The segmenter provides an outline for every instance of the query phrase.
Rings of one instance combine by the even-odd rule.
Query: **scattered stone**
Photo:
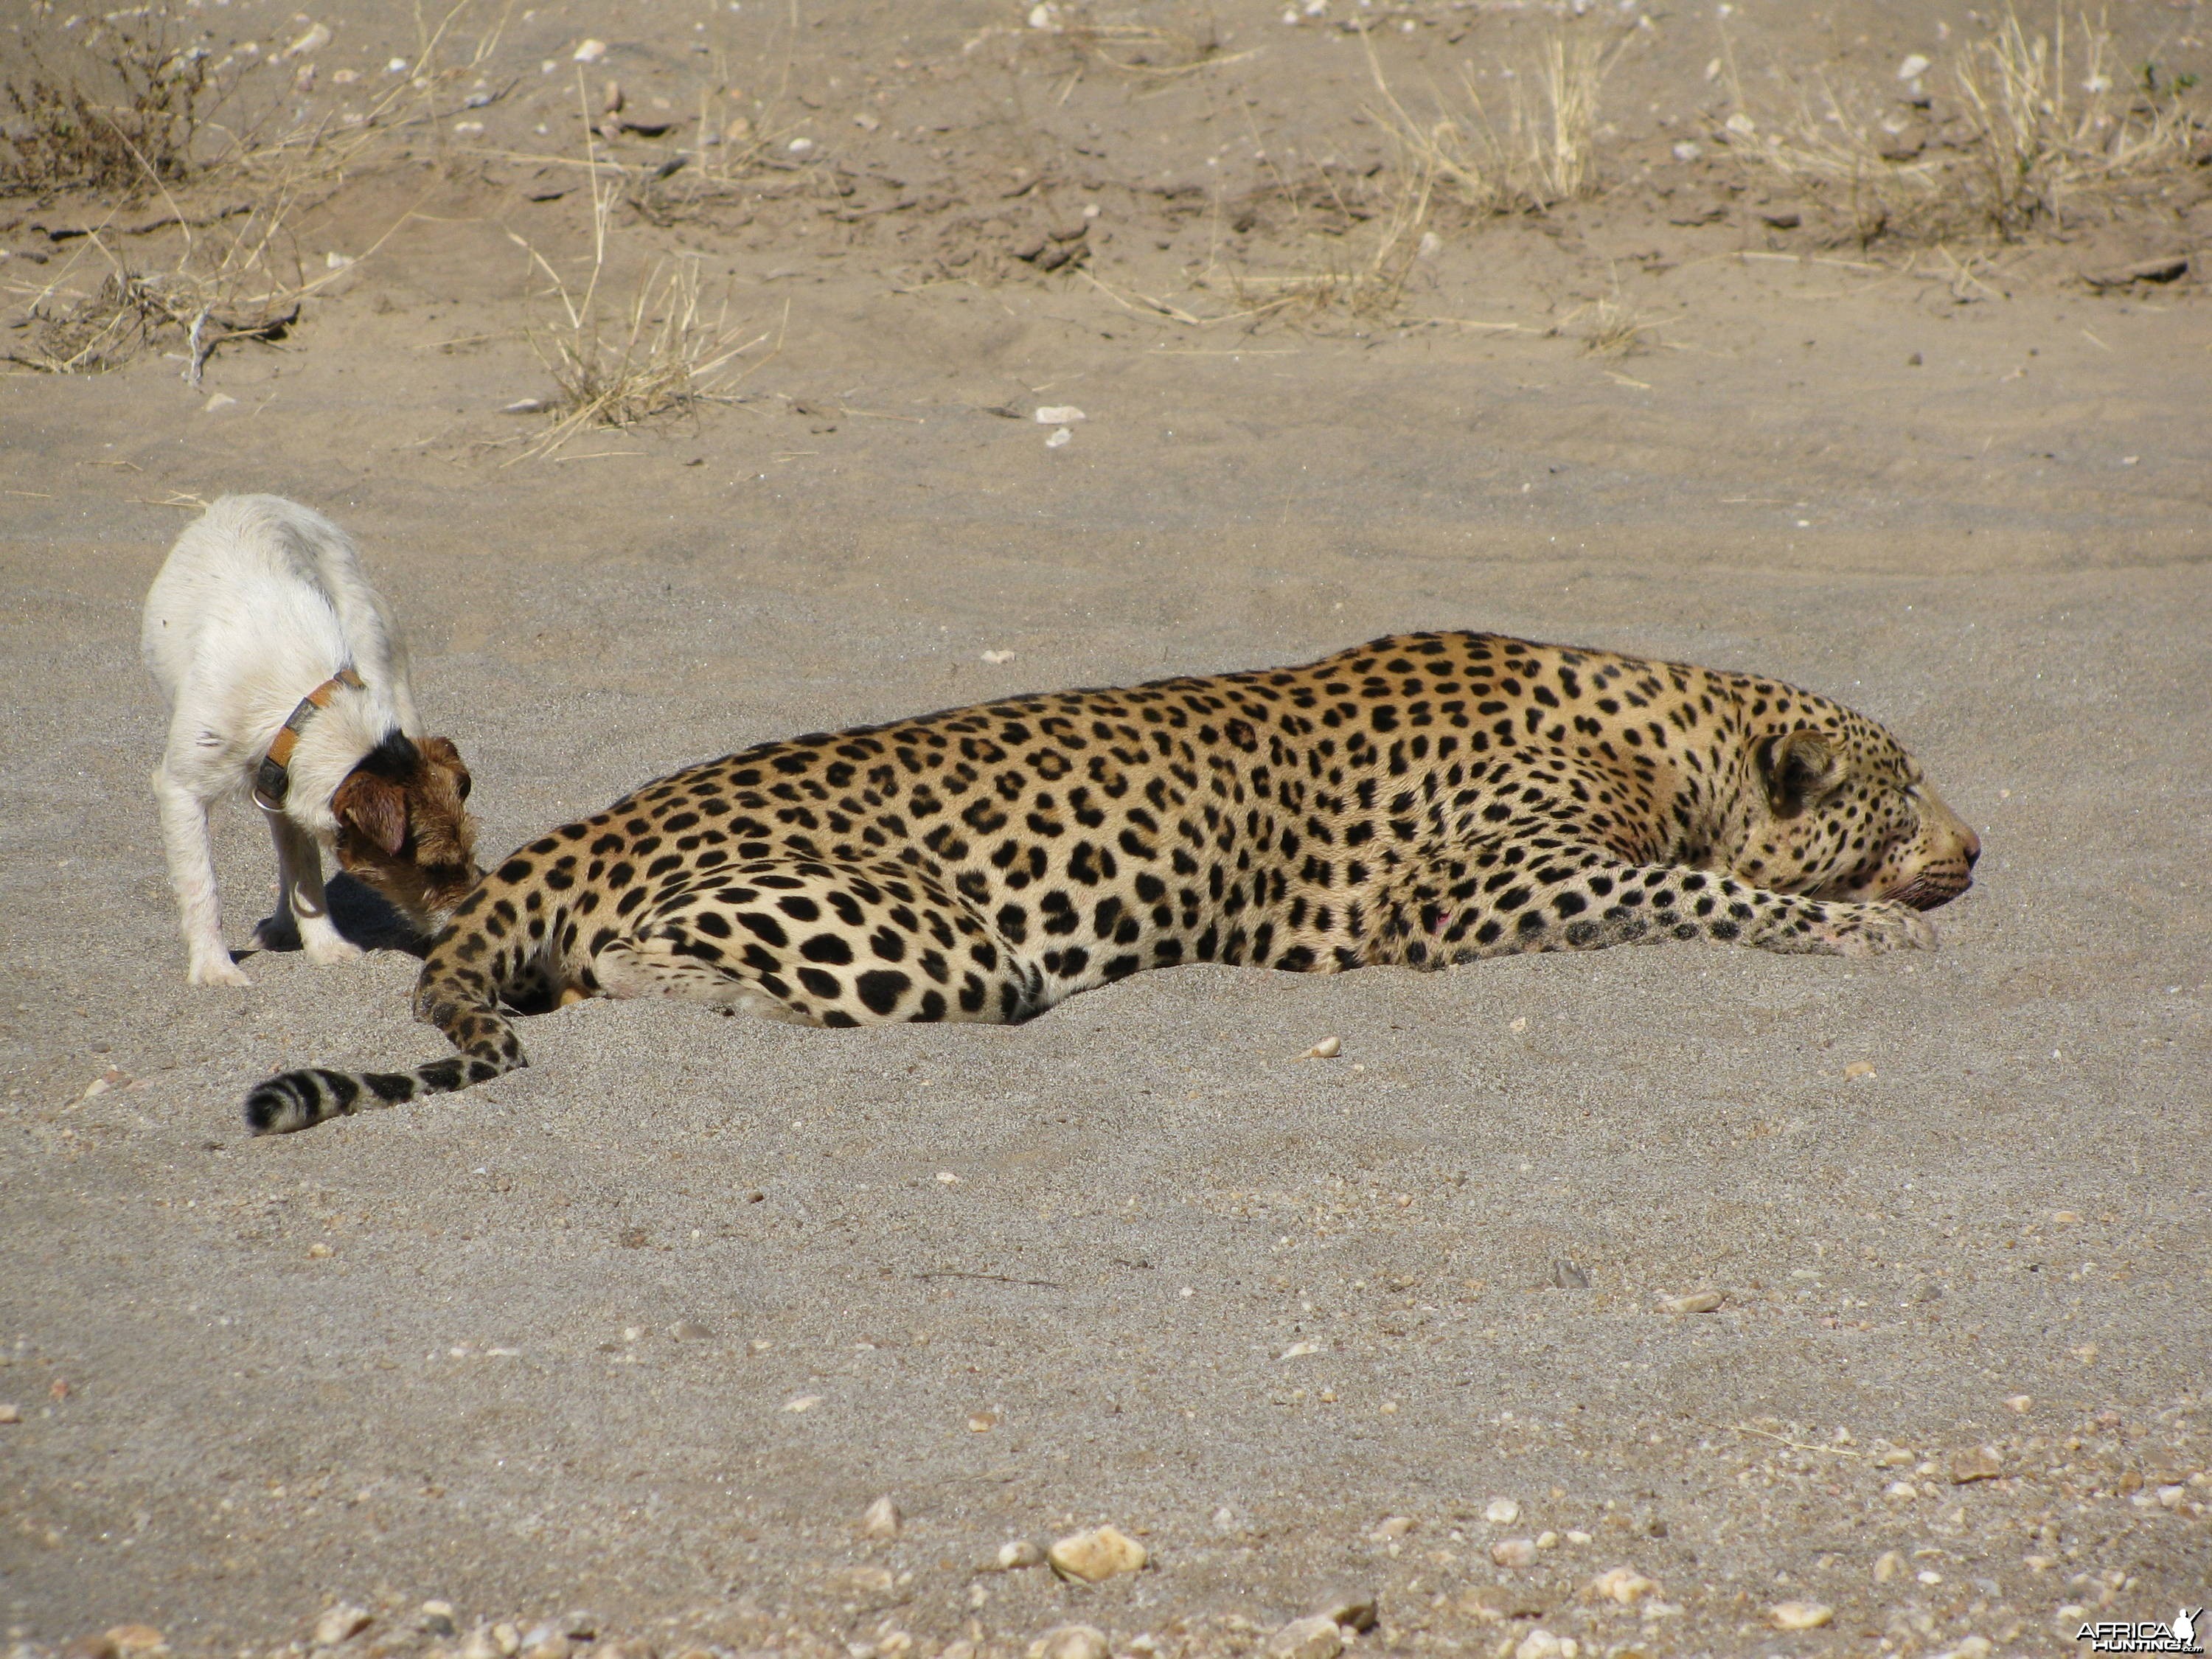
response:
[[[1331,1035],[1324,1037],[1315,1043],[1301,1056],[1301,1060],[1323,1060],[1339,1057],[1342,1052],[1342,1042],[1340,1036]]]
[[[1573,1638],[1559,1637],[1539,1626],[1528,1632],[1512,1650],[1513,1659],[1576,1659],[1580,1650],[1579,1644]]]
[[[1336,1659],[1345,1648],[1341,1628],[1335,1620],[1317,1614],[1297,1620],[1276,1630],[1266,1640],[1261,1650],[1266,1659]]]
[[[1058,427],[1046,439],[1046,447],[1049,449],[1057,449],[1067,446],[1073,440],[1072,429],[1066,427]]]
[[[2024,1414],[2033,1407],[2034,1401],[2033,1396],[2023,1394],[2008,1396],[2005,1401],[2007,1407],[2016,1414]]]
[[[572,55],[573,61],[587,64],[598,62],[605,57],[608,47],[603,41],[587,38],[578,46]]]
[[[1685,164],[1693,162],[1701,158],[1702,147],[1693,141],[1677,141],[1671,146],[1671,153],[1674,161]]]
[[[1601,1573],[1586,1587],[1585,1594],[1592,1598],[1610,1600],[1624,1606],[1632,1606],[1645,1596],[1656,1593],[1659,1587],[1653,1581],[1626,1566],[1617,1566]]]
[[[18,1425],[22,1420],[21,1407],[15,1403],[0,1403],[0,1425]]]
[[[1878,1584],[1889,1583],[1904,1570],[1905,1563],[1901,1552],[1893,1549],[1885,1552],[1876,1559],[1873,1569],[1873,1579]]]
[[[973,1433],[988,1433],[994,1428],[999,1419],[998,1414],[994,1409],[972,1413],[967,1419],[967,1428]]]
[[[290,45],[276,56],[276,61],[310,55],[328,44],[332,37],[332,32],[326,24],[317,22],[292,41]]]
[[[1873,1062],[1864,1060],[1857,1060],[1847,1063],[1844,1068],[1843,1074],[1847,1080],[1875,1075],[1876,1069]]]
[[[1109,1647],[1104,1634],[1092,1626],[1072,1624],[1052,1627],[1031,1643],[1027,1650],[1028,1659],[1107,1659]]]
[[[118,1659],[118,1650],[112,1638],[104,1633],[77,1638],[63,1645],[60,1659]]]
[[[2002,1473],[2002,1460],[1994,1448],[1984,1446],[1954,1452],[1949,1461],[1949,1476],[1954,1485],[1960,1485],[1998,1478]]]
[[[1072,405],[1041,406],[1035,410],[1033,418],[1036,423],[1049,426],[1067,425],[1083,422],[1086,419],[1084,410]]]
[[[1540,1550],[1549,1550],[1556,1547],[1560,1540],[1559,1536],[1555,1531],[1547,1530],[1539,1534],[1535,1540],[1537,1547]]]
[[[2162,283],[2175,282],[2189,271],[2191,256],[2185,252],[2144,260],[2110,270],[2084,273],[2084,281],[2097,288],[2119,287],[2139,282]]]
[[[523,1636],[522,1659],[568,1659],[572,1650],[570,1638],[556,1621],[542,1621],[527,1630]]]
[[[1496,1525],[1510,1525],[1519,1518],[1521,1512],[1519,1504],[1512,1499],[1502,1497],[1492,1499],[1486,1508],[1484,1517],[1487,1522]]]
[[[1047,1553],[1047,1560],[1059,1576],[1093,1584],[1144,1568],[1148,1556],[1143,1546],[1109,1524],[1057,1540]]]
[[[423,1602],[419,1608],[418,1627],[427,1634],[441,1637],[454,1635],[457,1630],[454,1610],[451,1603],[442,1600],[434,1599]]]
[[[1414,1529],[1417,1523],[1413,1518],[1401,1515],[1385,1516],[1370,1535],[1375,1542],[1389,1542],[1403,1537]]]
[[[860,1598],[879,1598],[890,1596],[896,1589],[896,1575],[887,1568],[872,1564],[842,1568],[829,1575],[828,1584],[834,1593]]]
[[[1930,66],[1930,60],[1923,55],[1913,52],[1902,60],[1897,71],[1897,80],[1906,82],[1912,81],[1925,74]]]
[[[217,392],[211,395],[203,406],[204,412],[218,412],[228,408],[235,407],[239,401],[236,398],[222,392]]]
[[[1016,654],[1013,651],[1002,649],[983,651],[980,655],[982,661],[994,665],[1000,665],[1012,660]],[[938,1180],[949,1185],[957,1182],[957,1176],[940,1175]]]
[[[995,1562],[997,1570],[1009,1571],[1027,1569],[1043,1564],[1046,1559],[1045,1552],[1030,1540],[1016,1540],[1002,1544],[996,1553]]]
[[[1519,1570],[1532,1566],[1537,1559],[1538,1551],[1534,1540],[1526,1538],[1516,1538],[1501,1540],[1490,1547],[1490,1556],[1495,1565],[1510,1570]]]
[[[168,1652],[165,1639],[159,1629],[143,1624],[126,1624],[112,1627],[105,1632],[105,1637],[125,1659],[146,1659]]]
[[[332,1248],[326,1243],[319,1242],[310,1246],[306,1254],[311,1259],[327,1259],[333,1255]]]
[[[1661,1304],[1663,1310],[1680,1315],[1706,1313],[1718,1310],[1726,1301],[1725,1292],[1708,1290],[1683,1295],[1662,1297]]]
[[[1344,1591],[1326,1597],[1315,1607],[1314,1616],[1328,1618],[1341,1627],[1360,1634],[1375,1629],[1379,1619],[1377,1599],[1370,1591]]]
[[[373,1622],[372,1616],[366,1608],[349,1602],[340,1602],[327,1609],[318,1620],[313,1628],[312,1639],[318,1647],[335,1647],[367,1628]]]
[[[1321,1345],[1310,1341],[1301,1340],[1291,1345],[1279,1356],[1279,1361],[1285,1361],[1310,1355],[1322,1351]]]
[[[1797,1601],[1787,1601],[1772,1605],[1768,1610],[1769,1620],[1778,1629],[1785,1631],[1802,1631],[1826,1626],[1833,1617],[1833,1608],[1823,1603]]]
[[[786,1413],[804,1413],[820,1404],[823,1397],[818,1395],[807,1395],[797,1397],[787,1402],[781,1409]]]
[[[686,1318],[678,1320],[669,1328],[669,1336],[678,1340],[711,1340],[714,1334],[712,1329],[700,1322]]]
[[[1044,252],[1048,239],[1041,232],[1030,231],[1016,234],[1007,244],[1007,252],[1014,258],[1027,261],[1035,261]]]
[[[1585,1290],[1589,1288],[1590,1281],[1588,1273],[1571,1259],[1562,1258],[1553,1261],[1550,1283],[1556,1288],[1573,1290]]]
[[[902,1516],[894,1499],[887,1494],[879,1497],[868,1506],[861,1519],[861,1530],[865,1535],[876,1539],[889,1540],[896,1538],[900,1534]]]

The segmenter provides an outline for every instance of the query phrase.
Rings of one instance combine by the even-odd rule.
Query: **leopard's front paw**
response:
[[[1940,941],[1936,930],[1918,910],[1894,902],[1831,905],[1827,918],[1814,929],[1814,933],[1833,953],[1853,957],[1867,957],[1897,950],[1934,950]]]

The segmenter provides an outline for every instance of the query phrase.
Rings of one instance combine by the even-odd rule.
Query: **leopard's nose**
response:
[[[1970,871],[1978,862],[1981,850],[1981,844],[1978,836],[1970,829],[1965,831],[1964,854],[1965,860]]]

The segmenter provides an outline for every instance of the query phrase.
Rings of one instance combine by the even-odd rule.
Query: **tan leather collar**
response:
[[[252,788],[253,799],[267,811],[283,811],[289,786],[289,764],[302,730],[316,713],[328,706],[341,685],[365,690],[365,684],[352,667],[347,667],[309,692],[296,705],[259,763]]]

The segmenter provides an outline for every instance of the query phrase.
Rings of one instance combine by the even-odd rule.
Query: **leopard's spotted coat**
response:
[[[246,1115],[257,1132],[299,1129],[333,1115],[470,1085],[526,1063],[507,1015],[588,996],[661,994],[836,1027],[898,1020],[1024,1021],[1073,994],[1145,969],[1204,960],[1326,972],[1387,962],[1425,968],[1501,953],[1700,937],[1783,951],[1857,953],[1934,943],[1919,915],[1965,890],[1979,846],[1883,727],[1828,700],[1764,678],[1478,634],[1389,637],[1302,666],[1026,696],[866,728],[770,743],[680,771],[520,848],[470,895],[428,952],[414,1005],[460,1052],[406,1073],[289,1073],[252,1091]]]

